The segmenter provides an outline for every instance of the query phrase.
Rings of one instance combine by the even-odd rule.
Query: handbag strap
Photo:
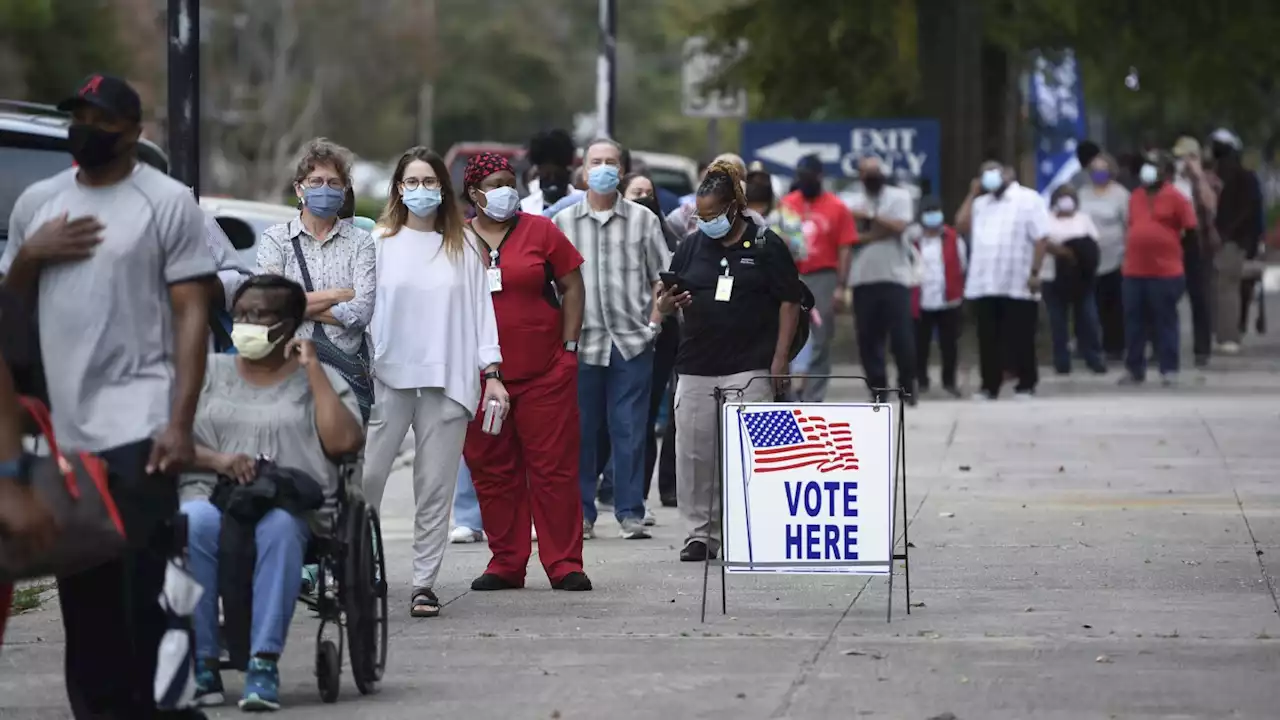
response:
[[[18,400],[35,422],[48,443],[51,455],[61,461],[63,457],[56,440],[52,425],[51,416],[47,407],[38,399],[27,396],[19,396]]]
[[[74,469],[66,459],[59,448],[56,439],[49,410],[40,400],[27,396],[19,396],[19,401],[36,423],[48,443],[51,455],[61,473],[69,496],[74,499],[80,499],[80,493]],[[105,492],[105,472],[101,477],[94,475],[94,471],[103,471],[105,467],[98,467],[86,461],[86,469],[101,492]],[[114,509],[108,508],[119,527],[120,523],[114,516]],[[85,455],[81,453],[81,458],[86,459]]]
[[[304,257],[300,240],[296,235],[292,239],[292,246],[299,266],[303,281],[305,291],[309,293],[314,292],[314,288],[307,264]]]

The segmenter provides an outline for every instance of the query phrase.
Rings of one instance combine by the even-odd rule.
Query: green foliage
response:
[[[114,31],[120,21],[110,0],[0,0],[0,92],[0,96],[17,97],[35,101],[55,102],[66,96],[85,75],[96,70],[125,75],[131,68]]]

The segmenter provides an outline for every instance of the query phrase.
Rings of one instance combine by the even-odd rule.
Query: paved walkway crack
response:
[[[805,685],[811,672],[834,639],[839,627],[849,614],[858,600],[869,585],[872,578],[868,577],[833,625],[830,631],[812,655],[801,663],[797,674],[785,693],[779,705],[770,716],[771,720],[781,720],[787,717],[791,707],[799,690]]]

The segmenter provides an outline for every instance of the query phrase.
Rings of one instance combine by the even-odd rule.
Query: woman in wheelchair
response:
[[[182,478],[181,509],[188,519],[189,567],[206,591],[194,614],[197,667],[197,700],[204,706],[223,702],[223,688],[219,670],[220,654],[218,604],[219,551],[222,514],[209,500],[218,476],[244,484],[254,481],[256,458],[264,455],[281,467],[305,472],[325,489],[324,512],[331,512],[336,502],[337,471],[334,458],[359,451],[364,441],[357,398],[338,373],[320,364],[308,339],[292,339],[306,312],[306,294],[301,286],[281,276],[259,275],[247,280],[234,297],[232,338],[239,354],[210,356],[195,422],[196,471]],[[264,515],[255,528],[256,556],[253,574],[250,657],[240,709],[256,711],[279,709],[277,660],[281,654],[299,591],[311,517],[296,517],[277,507]]]

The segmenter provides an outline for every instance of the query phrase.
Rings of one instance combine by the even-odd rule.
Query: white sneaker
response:
[[[482,531],[464,527],[455,527],[450,534],[450,542],[454,544],[466,544],[482,542],[485,538]]]
[[[646,527],[652,527],[656,525],[656,516],[652,508],[647,508],[644,518],[643,523]]]
[[[633,540],[648,539],[652,537],[648,530],[646,529],[642,520],[637,520],[632,518],[628,518],[621,521],[620,537],[629,540]]]
[[[1241,347],[1239,343],[1233,342],[1227,342],[1218,344],[1217,351],[1225,355],[1236,355],[1240,353]]]
[[[583,539],[587,540],[596,539],[596,534],[594,528],[594,523],[584,520],[583,523]]]

